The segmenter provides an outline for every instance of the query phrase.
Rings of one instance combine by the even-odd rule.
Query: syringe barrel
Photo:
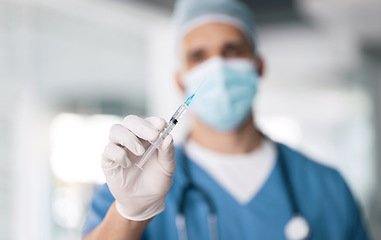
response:
[[[143,166],[152,155],[158,147],[162,143],[163,139],[162,138],[158,138],[155,142],[151,144],[149,148],[147,149],[141,159],[135,165],[142,170],[144,168],[142,168]]]
[[[185,104],[180,105],[179,107],[173,115],[171,119],[171,120],[174,119],[176,120],[175,124],[177,124],[177,123],[180,119],[186,112],[188,110],[188,106]]]
[[[176,111],[173,115],[170,120],[160,134],[159,138],[165,139],[168,135],[173,129],[180,119],[186,112],[188,110],[188,106],[184,104],[182,104]]]
[[[159,138],[162,138],[164,140],[169,134],[173,129],[174,128],[176,124],[174,123],[172,119],[167,123],[167,124],[165,128],[162,131],[159,136]]]
[[[182,116],[185,114],[188,109],[188,107],[186,104],[182,104],[176,111],[173,115],[172,117],[165,127],[160,133],[160,134],[157,140],[151,144],[151,145],[146,151],[140,160],[135,165],[141,169],[146,162],[152,155],[154,152],[161,144],[164,140],[170,133],[173,129]]]

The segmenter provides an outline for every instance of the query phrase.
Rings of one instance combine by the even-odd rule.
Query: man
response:
[[[144,166],[143,171],[133,165],[141,158],[151,141],[155,141],[166,124],[163,119],[153,117],[144,119],[131,115],[126,117],[121,124],[114,125],[110,131],[110,141],[102,155],[102,167],[108,184],[99,188],[94,195],[84,233],[85,239],[175,239],[179,237],[193,239],[299,239],[367,239],[357,206],[347,186],[337,171],[314,162],[283,145],[274,142],[262,135],[253,122],[252,105],[259,77],[263,75],[263,62],[257,51],[253,33],[254,27],[251,13],[243,3],[233,0],[179,1],[174,11],[177,24],[176,36],[179,64],[176,82],[187,97],[203,83],[191,107],[193,125],[185,144],[175,149],[171,135],[167,136],[159,148]]]

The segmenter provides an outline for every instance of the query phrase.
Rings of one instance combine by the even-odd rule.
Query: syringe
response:
[[[195,93],[194,93],[182,104],[180,106],[173,115],[170,120],[167,124],[165,128],[161,131],[157,140],[153,142],[150,146],[145,152],[141,159],[135,165],[142,170],[143,170],[143,166],[151,156],[157,148],[161,145],[164,140],[172,130],[179,121],[181,117],[185,114],[188,109],[190,103],[195,95]]]

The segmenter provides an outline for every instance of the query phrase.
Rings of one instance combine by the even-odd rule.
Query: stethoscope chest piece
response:
[[[307,240],[310,234],[310,229],[306,219],[299,215],[294,215],[287,223],[284,230],[285,231],[285,235],[287,240]]]

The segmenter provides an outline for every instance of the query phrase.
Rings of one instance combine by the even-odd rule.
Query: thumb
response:
[[[158,159],[159,163],[163,169],[170,176],[172,176],[175,169],[176,164],[175,163],[175,150],[173,142],[173,138],[172,135],[168,135],[164,140],[162,144],[159,146],[158,151]]]

